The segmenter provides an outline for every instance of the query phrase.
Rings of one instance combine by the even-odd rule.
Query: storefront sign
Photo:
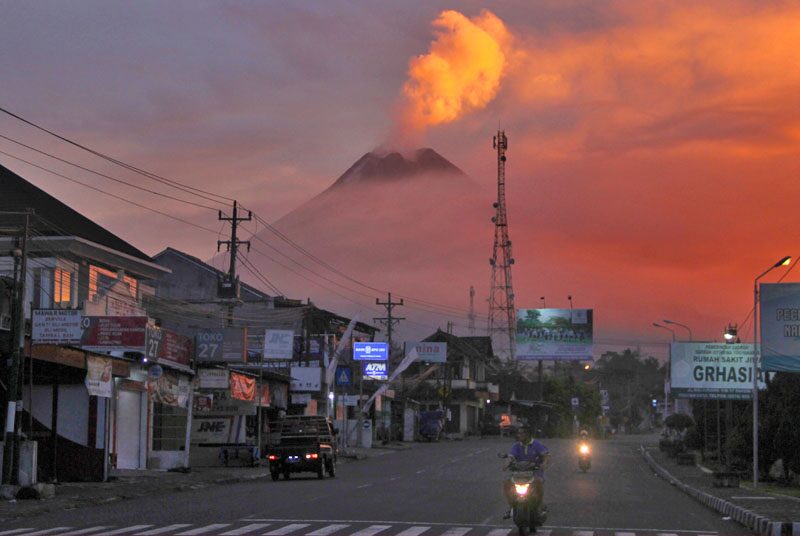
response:
[[[112,397],[112,359],[93,356],[87,356],[86,360],[87,374],[85,380],[85,384],[89,395],[108,398]]]
[[[191,439],[193,444],[229,444],[244,443],[246,438],[245,417],[241,416],[230,416],[210,417],[204,415],[192,418],[192,426]]]
[[[753,344],[702,343],[671,343],[671,393],[678,398],[721,399],[740,399],[745,400],[751,398],[753,381],[752,370]],[[759,380],[759,388],[765,388],[763,382]]]
[[[195,393],[193,397],[193,413],[208,413],[212,411],[214,398],[213,394],[207,393]]]
[[[148,321],[147,317],[84,316],[81,321],[82,333],[80,345],[84,349],[92,351],[121,351],[144,352],[146,339],[146,329]]]
[[[223,328],[215,330],[203,330],[197,333],[195,340],[195,357],[198,362],[218,362],[241,363],[247,361],[247,328]]]
[[[760,284],[761,338],[761,369],[767,371],[800,372],[800,283]]]
[[[191,339],[179,334],[163,328],[152,326],[148,326],[146,330],[146,357],[150,360],[164,360],[188,367],[193,351],[193,343]]]
[[[291,375],[292,379],[291,384],[291,391],[312,391],[317,392],[321,390],[321,373],[322,369],[318,367],[305,367],[291,366]]]
[[[190,387],[190,381],[188,377],[173,371],[164,371],[163,375],[157,379],[148,379],[147,385],[150,397],[153,402],[179,407],[187,408],[188,404]]]
[[[234,372],[230,372],[230,384],[231,398],[244,401],[255,401],[256,396],[256,379],[245,375]]]
[[[353,360],[376,361],[385,361],[389,359],[389,350],[388,343],[382,342],[353,342]]]
[[[199,380],[199,387],[203,389],[227,389],[230,383],[228,370],[219,368],[199,368],[197,372]]]
[[[32,344],[41,344],[76,345],[81,342],[81,314],[80,310],[56,309],[38,309],[33,311],[32,326]]]
[[[202,393],[211,395],[213,397],[211,410],[205,413],[208,415],[220,416],[231,415],[256,415],[256,405],[251,401],[245,401],[232,398],[230,388],[215,390],[210,393]]]
[[[294,331],[290,330],[279,330],[267,329],[265,333],[264,352],[263,357],[266,359],[278,359],[291,360],[294,352]]]
[[[406,342],[404,348],[405,356],[413,349],[416,349],[419,356],[418,360],[423,362],[436,363],[445,363],[447,358],[447,343],[441,342]]]

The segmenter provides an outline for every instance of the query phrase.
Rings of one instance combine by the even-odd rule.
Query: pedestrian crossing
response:
[[[290,521],[243,519],[238,522],[201,524],[179,523],[166,525],[140,524],[126,526],[98,525],[87,527],[60,526],[47,528],[23,527],[0,531],[0,536],[204,536],[510,536],[518,533],[514,527],[465,524],[452,526],[445,523],[421,523],[342,521],[331,522],[302,520]],[[543,527],[537,531],[536,536],[718,536],[716,532],[689,531],[627,530],[556,527]]]

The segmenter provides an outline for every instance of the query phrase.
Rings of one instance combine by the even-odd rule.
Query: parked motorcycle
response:
[[[578,465],[580,470],[584,473],[590,469],[591,465],[591,449],[588,443],[583,441],[579,444],[578,451]]]
[[[526,536],[531,533],[535,533],[538,527],[545,523],[547,514],[546,508],[540,499],[542,495],[536,488],[544,483],[536,477],[536,472],[542,467],[538,464],[522,462],[514,462],[509,468],[512,473],[509,479],[514,488],[511,517],[518,530],[519,536]]]

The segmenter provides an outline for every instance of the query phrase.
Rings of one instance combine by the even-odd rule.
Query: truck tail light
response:
[[[277,460],[277,456],[273,454],[271,454],[268,456],[268,460],[273,461]]]
[[[306,459],[316,459],[318,458],[318,454],[316,453],[309,453],[305,455]]]

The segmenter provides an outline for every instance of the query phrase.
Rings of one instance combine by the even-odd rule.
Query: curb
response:
[[[657,463],[641,444],[640,451],[644,459],[653,470],[672,485],[680,489],[706,506],[730,517],[742,525],[753,530],[761,536],[780,536],[785,535],[800,536],[800,522],[785,522],[773,521],[752,511],[683,483],[672,475],[665,469]]]

